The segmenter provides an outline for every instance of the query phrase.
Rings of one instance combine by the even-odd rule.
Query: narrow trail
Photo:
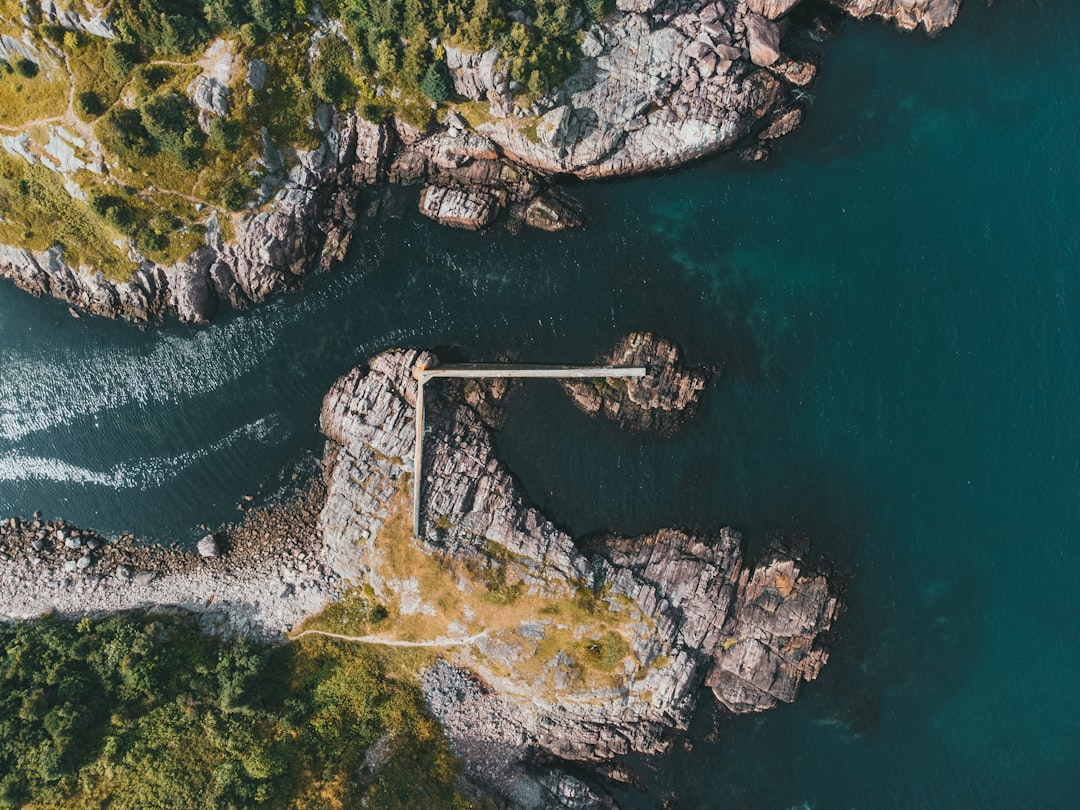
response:
[[[478,640],[487,636],[487,630],[465,638],[437,638],[433,640],[415,642],[393,639],[389,639],[375,635],[359,636],[351,636],[324,631],[311,629],[303,631],[289,638],[290,642],[308,635],[317,635],[346,641],[395,647],[447,647],[466,646]]]

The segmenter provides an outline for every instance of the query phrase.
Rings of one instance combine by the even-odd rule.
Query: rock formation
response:
[[[235,216],[225,229],[222,211],[206,215],[206,245],[168,268],[133,253],[138,266],[127,281],[109,280],[94,268],[70,266],[60,245],[42,252],[0,245],[0,274],[36,295],[51,295],[91,313],[145,323],[173,311],[184,321],[207,323],[221,303],[240,309],[294,286],[314,267],[327,268],[345,256],[357,219],[362,188],[379,183],[423,184],[419,210],[445,224],[472,229],[488,226],[506,208],[511,224],[559,231],[583,221],[570,197],[546,189],[545,178],[566,174],[589,178],[632,174],[674,166],[738,144],[756,160],[769,154],[763,143],[789,133],[802,122],[801,90],[815,78],[815,65],[784,53],[784,31],[797,0],[619,0],[619,12],[584,29],[580,69],[564,85],[534,103],[514,98],[503,58],[496,49],[474,55],[446,46],[446,59],[456,91],[464,98],[488,104],[491,117],[472,128],[453,110],[435,132],[421,132],[400,121],[374,125],[353,114],[338,116],[322,106],[315,117],[323,131],[323,143],[312,151],[281,151],[263,131],[261,206]],[[937,32],[955,20],[960,0],[831,0],[856,17],[875,15],[895,20],[899,27]],[[43,17],[65,27],[108,39],[116,35],[106,14],[87,5],[85,18],[50,1],[41,3]],[[228,111],[228,94],[221,76],[205,74],[188,87],[203,126]],[[24,161],[38,160],[24,136],[17,133],[0,138],[0,146]],[[247,87],[260,88],[266,80],[266,64],[255,59],[243,73]],[[0,56],[17,57],[31,47],[7,35],[0,37]],[[100,144],[86,145],[94,170],[101,170]],[[48,52],[33,52],[36,59],[55,60]],[[65,174],[77,195],[72,173]]]
[[[897,26],[905,30],[914,30],[921,25],[929,34],[937,33],[954,23],[959,11],[961,0],[831,0],[831,2],[858,19],[876,16],[894,21]]]
[[[591,415],[602,414],[620,425],[634,430],[653,431],[665,436],[673,435],[685,420],[693,414],[704,392],[709,376],[708,370],[684,366],[679,348],[672,342],[651,333],[632,333],[622,340],[612,353],[599,359],[599,363],[616,366],[644,366],[647,374],[639,378],[617,378],[598,380],[564,380],[561,384],[578,408]]]
[[[633,752],[652,754],[668,749],[672,730],[686,728],[702,684],[709,684],[720,702],[737,712],[758,711],[794,698],[800,681],[814,678],[828,656],[818,639],[838,614],[839,602],[825,577],[776,548],[755,566],[743,562],[740,535],[729,528],[704,538],[667,528],[639,538],[607,537],[591,542],[587,553],[527,501],[516,481],[495,454],[491,429],[454,386],[440,392],[435,380],[425,387],[426,424],[420,537],[414,539],[407,517],[415,445],[413,366],[429,359],[417,351],[388,351],[338,380],[325,398],[320,424],[331,440],[327,501],[320,520],[329,563],[342,578],[364,583],[410,633],[465,640],[424,677],[430,704],[475,775],[498,790],[510,768],[537,753],[572,760],[598,761]],[[620,349],[631,354],[641,346],[664,347],[678,362],[672,346],[651,336],[631,336]],[[682,371],[655,378],[683,391],[699,391]],[[655,392],[663,402],[680,399],[672,390]]]

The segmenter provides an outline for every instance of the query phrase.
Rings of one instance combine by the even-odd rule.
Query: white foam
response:
[[[266,442],[278,425],[278,416],[269,416],[239,427],[211,445],[175,456],[141,459],[122,463],[104,471],[98,471],[75,465],[61,459],[28,455],[13,451],[0,456],[0,481],[48,480],[57,482],[94,485],[118,489],[148,490],[160,487],[197,461],[218,453],[242,439]]]

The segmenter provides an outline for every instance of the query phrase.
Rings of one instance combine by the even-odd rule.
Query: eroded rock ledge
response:
[[[550,179],[563,175],[591,178],[633,174],[676,166],[732,146],[757,159],[767,155],[770,143],[797,128],[803,117],[804,90],[816,76],[815,64],[786,52],[795,0],[619,0],[617,12],[583,32],[581,69],[560,88],[525,109],[512,97],[500,53],[468,54],[446,48],[453,81],[461,98],[489,104],[490,114],[473,128],[454,111],[432,132],[420,132],[397,120],[374,126],[352,113],[338,117],[325,107],[318,114],[325,140],[316,150],[293,154],[293,168],[282,177],[283,152],[269,143],[266,182],[280,184],[261,209],[236,218],[230,225],[234,236],[226,241],[216,217],[207,219],[206,244],[180,263],[166,267],[144,259],[128,282],[115,282],[88,268],[70,267],[60,246],[42,252],[0,245],[0,274],[35,295],[51,295],[90,313],[144,323],[174,312],[184,321],[208,323],[222,304],[241,309],[294,287],[314,268],[328,268],[346,255],[365,189],[382,183],[421,184],[420,212],[448,225],[479,230],[508,210],[510,226],[560,230],[580,224],[583,216],[571,198],[550,187]],[[960,0],[831,0],[856,17],[877,16],[893,20],[901,27],[935,33],[954,22]],[[69,15],[56,18],[62,25],[87,30],[90,23]]]
[[[516,481],[495,455],[491,428],[456,391],[425,387],[426,416],[430,432],[424,451],[422,527],[419,538],[412,537],[408,493],[414,455],[415,364],[431,359],[412,350],[385,352],[337,381],[323,402],[322,422],[334,461],[320,523],[330,564],[343,579],[366,583],[402,622],[420,616],[430,636],[471,638],[423,677],[431,706],[477,779],[523,806],[548,806],[534,795],[514,795],[514,770],[537,754],[595,762],[634,752],[654,755],[669,748],[674,731],[686,728],[702,685],[709,685],[718,701],[737,713],[759,711],[795,698],[800,683],[814,678],[828,657],[821,640],[841,606],[825,576],[777,547],[755,563],[744,562],[740,535],[729,527],[712,536],[696,536],[669,528],[636,538],[610,536],[591,541],[587,553],[527,501]],[[507,606],[501,613],[490,608],[491,602]]]

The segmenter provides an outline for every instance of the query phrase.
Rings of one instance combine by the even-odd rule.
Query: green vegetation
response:
[[[324,16],[342,22],[337,28],[317,30],[308,17],[311,0],[114,0],[107,5],[120,37],[115,41],[41,22],[26,31],[18,21],[23,5],[15,0],[0,0],[0,31],[27,41],[33,58],[0,59],[0,124],[4,135],[29,135],[25,148],[40,157],[57,127],[88,168],[76,178],[46,178],[46,167],[15,166],[4,152],[0,195],[0,241],[41,251],[59,245],[68,261],[125,281],[137,265],[128,244],[148,259],[171,264],[199,245],[208,215],[216,213],[222,229],[230,231],[229,214],[254,207],[265,170],[258,162],[264,150],[264,131],[289,164],[298,149],[314,149],[323,136],[318,127],[320,105],[359,113],[372,122],[394,116],[421,130],[429,125],[438,105],[456,101],[443,44],[474,52],[499,47],[516,93],[528,99],[563,81],[576,66],[581,25],[610,11],[611,0],[329,0],[321,4]],[[226,89],[228,112],[223,116],[197,111],[189,97],[194,80],[212,70],[215,63],[235,66]],[[490,120],[487,103],[457,100],[461,112],[474,127]],[[265,86],[256,91],[243,80],[254,59],[266,64]],[[20,191],[26,183],[41,193],[40,197]],[[535,122],[529,121],[525,134],[535,140]],[[170,213],[171,229],[162,227],[162,212]]]
[[[277,647],[243,641],[226,643],[200,633],[189,619],[173,616],[82,620],[77,624],[51,619],[0,627],[0,807],[53,808],[340,808],[470,807],[456,790],[457,767],[436,724],[424,711],[418,688],[407,675],[418,662],[363,646],[312,638]]]
[[[112,242],[113,232],[111,228],[103,228],[100,220],[85,206],[72,204],[71,198],[63,186],[61,177],[40,165],[31,166],[21,159],[0,151],[0,209],[4,217],[0,224],[0,243],[15,244],[42,251],[58,245],[63,250],[66,260],[74,266],[85,265],[91,266],[112,278],[125,279],[130,275],[130,263]]]

